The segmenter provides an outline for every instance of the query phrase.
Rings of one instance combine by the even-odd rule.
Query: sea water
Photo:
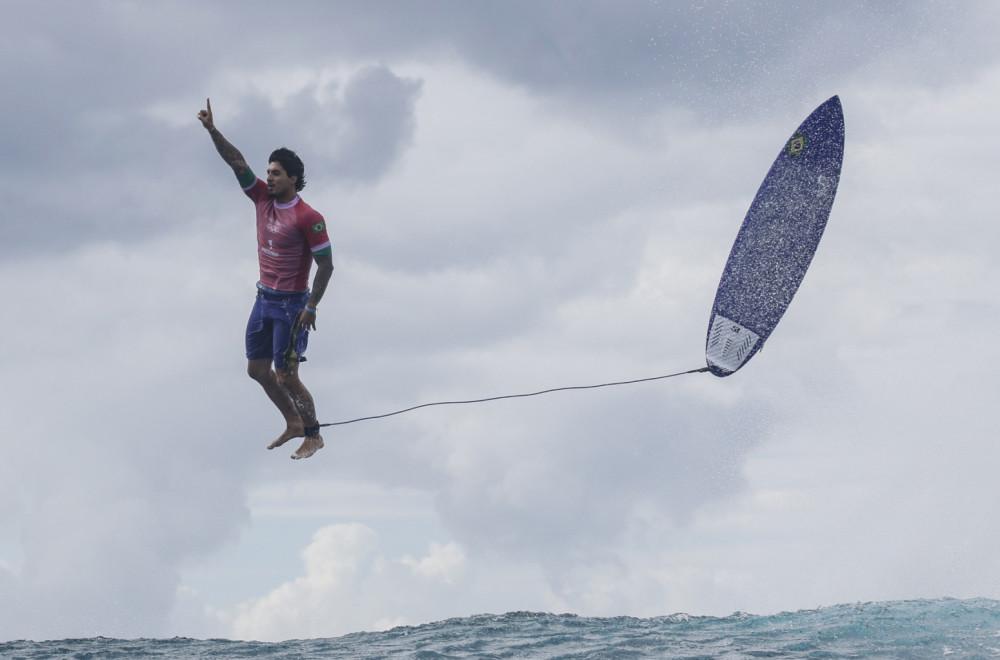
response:
[[[545,659],[624,658],[749,658],[1000,658],[1000,602],[983,599],[968,600],[940,599],[844,605],[765,616],[738,613],[725,617],[675,615],[643,619],[628,617],[600,618],[521,612],[498,615],[481,615],[374,633],[358,633],[336,638],[301,640],[270,643],[226,640],[160,639],[121,640],[102,638],[53,641],[20,641],[0,643],[0,657],[6,660],[56,658],[90,659],[255,658],[305,659],[322,658],[541,658]]]

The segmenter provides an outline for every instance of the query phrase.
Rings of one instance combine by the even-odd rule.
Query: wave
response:
[[[754,615],[738,612],[724,618],[681,614],[649,618],[621,616],[605,618],[517,611],[501,615],[485,614],[378,632],[353,633],[342,637],[270,643],[232,640],[158,639],[122,640],[99,638],[37,642],[23,641],[0,643],[0,659],[76,659],[271,658],[304,660],[338,658],[553,658],[565,659],[614,658],[827,658],[973,658],[1000,657],[1000,602],[987,599],[947,599],[860,603],[768,615]]]

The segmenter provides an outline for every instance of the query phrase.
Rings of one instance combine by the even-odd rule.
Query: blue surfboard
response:
[[[842,165],[845,133],[843,113],[839,98],[834,96],[818,107],[796,130],[786,143],[760,186],[738,233],[722,275],[711,313],[706,343],[706,360],[709,371],[720,378],[735,373],[761,348],[787,309],[807,270],[824,231],[837,190]]]

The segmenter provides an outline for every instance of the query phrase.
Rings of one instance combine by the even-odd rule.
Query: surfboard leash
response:
[[[288,365],[289,361],[304,362],[305,358],[298,355],[298,353],[295,347],[297,342],[298,335],[301,329],[301,310],[296,316],[293,322],[289,338],[288,344],[284,352],[284,364]]]
[[[345,425],[359,422],[386,418],[428,407],[451,405],[476,404],[501,400],[532,397],[562,391],[585,390],[641,383],[666,379],[688,374],[710,372],[709,366],[700,368],[664,375],[630,380],[610,382],[590,385],[558,387],[529,393],[513,394],[474,399],[432,402],[418,405],[388,413],[357,418],[343,421],[319,424],[323,427],[328,427]]]

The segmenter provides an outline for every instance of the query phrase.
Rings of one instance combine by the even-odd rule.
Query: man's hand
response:
[[[300,327],[308,331],[316,331],[316,312],[311,312],[303,308],[298,314],[297,323]]]
[[[200,110],[197,117],[206,129],[210,131],[214,128],[213,116],[210,103],[210,99],[206,99],[206,109]]]

